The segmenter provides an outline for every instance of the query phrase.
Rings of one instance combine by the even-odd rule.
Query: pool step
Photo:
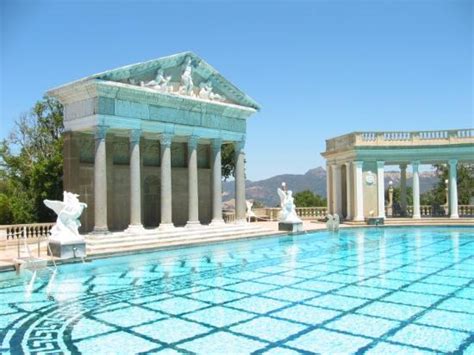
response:
[[[204,227],[197,230],[181,228],[171,231],[154,231],[154,233],[148,233],[141,235],[128,235],[126,234],[105,236],[99,237],[87,238],[87,252],[89,255],[133,251],[148,249],[153,249],[163,247],[168,247],[220,241],[262,236],[276,233],[274,231],[260,227],[245,225],[246,226],[216,227]]]

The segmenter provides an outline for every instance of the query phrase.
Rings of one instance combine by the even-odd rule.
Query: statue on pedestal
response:
[[[65,191],[63,193],[63,201],[45,200],[43,201],[45,205],[54,211],[57,215],[57,221],[50,231],[51,235],[49,239],[49,243],[53,256],[57,256],[62,258],[69,257],[85,256],[85,242],[84,237],[80,235],[78,230],[81,225],[79,219],[84,209],[88,206],[78,200],[78,195]]]
[[[294,203],[294,199],[292,196],[292,190],[285,191],[279,188],[277,190],[280,198],[280,202],[281,210],[279,216],[279,230],[283,230],[293,232],[299,232],[303,231],[302,220],[298,216],[296,212],[296,207]]]
[[[281,210],[279,217],[279,222],[294,223],[302,222],[298,216],[296,212],[296,207],[294,203],[294,199],[292,196],[292,190],[287,191],[281,190],[283,189],[278,188],[278,193],[280,198],[280,202]]]

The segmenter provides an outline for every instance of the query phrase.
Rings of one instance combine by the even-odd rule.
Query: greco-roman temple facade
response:
[[[384,170],[386,165],[397,165],[400,169],[400,207],[402,216],[409,216],[415,219],[421,218],[420,207],[420,191],[419,168],[421,164],[445,164],[449,165],[448,198],[448,213],[450,218],[458,218],[457,167],[459,163],[474,163],[474,129],[461,129],[459,130],[404,132],[356,132],[326,140],[326,151],[321,154],[327,160],[327,190],[329,213],[336,213],[347,220],[362,221],[370,217],[386,218]],[[413,201],[412,212],[408,214],[407,203],[407,169],[412,172],[413,186]]]
[[[178,226],[218,225],[222,223],[221,144],[234,144],[236,163],[235,170],[236,222],[245,222],[246,205],[245,197],[244,149],[246,133],[246,120],[259,109],[258,104],[228,81],[212,67],[193,53],[184,53],[106,71],[50,90],[48,94],[58,99],[64,106],[65,139],[64,144],[64,189],[78,194],[89,205],[82,217],[82,232],[106,233],[110,231],[141,231],[145,227],[158,227],[165,230]]]

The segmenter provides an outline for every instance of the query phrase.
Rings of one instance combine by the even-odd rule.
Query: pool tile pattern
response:
[[[323,233],[240,242],[159,252],[95,261],[90,264],[64,265],[54,279],[45,271],[32,284],[30,275],[0,274],[0,353],[112,353],[116,354],[143,353],[176,354],[190,353],[209,354],[295,354],[328,353],[386,354],[390,353],[419,354],[437,353],[474,354],[474,228],[401,228],[344,230],[337,233]]]

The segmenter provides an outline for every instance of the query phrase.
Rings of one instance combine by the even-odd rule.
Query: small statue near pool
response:
[[[299,217],[296,212],[296,207],[294,203],[294,199],[292,195],[292,191],[286,189],[286,184],[282,183],[283,189],[279,188],[277,190],[278,194],[280,198],[280,202],[281,210],[279,216],[279,230],[294,232],[302,232],[303,230],[302,221]]]
[[[78,195],[64,190],[63,195],[63,201],[52,200],[44,199],[44,204],[55,212],[57,216],[56,224],[51,229],[50,234],[49,243],[53,256],[57,256],[62,258],[79,257],[85,256],[85,240],[83,236],[79,234],[79,228],[81,224],[79,219],[84,209],[87,208],[87,204],[83,203],[78,200]]]

